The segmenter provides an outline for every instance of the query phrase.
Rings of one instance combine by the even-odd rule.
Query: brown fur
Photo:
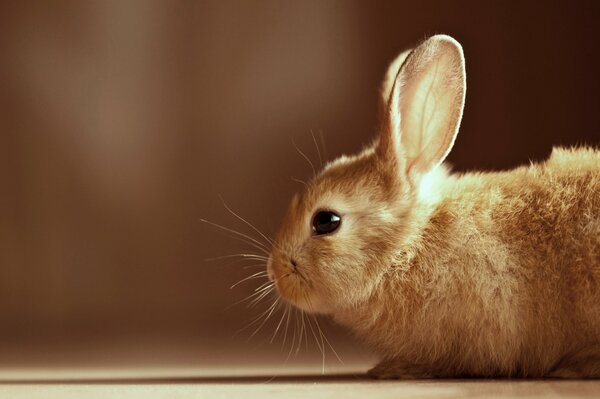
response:
[[[380,139],[357,156],[337,159],[310,183],[306,191],[293,200],[275,244],[268,267],[282,297],[304,310],[327,314],[348,327],[381,354],[383,361],[370,372],[377,378],[454,377],[459,376],[600,377],[600,153],[592,148],[556,149],[548,161],[505,172],[449,175],[440,163],[452,146],[462,111],[464,96],[464,64],[459,44],[447,37],[439,36],[426,41],[405,59],[393,85],[386,78],[382,95],[383,125]],[[342,226],[332,235],[316,236],[311,233],[311,217],[318,209],[333,209],[342,216]],[[431,126],[402,119],[398,109],[441,115],[443,123]],[[434,82],[423,90],[434,93],[433,100],[412,97],[401,89],[412,85],[417,93],[422,82]],[[400,68],[396,61],[391,68]]]

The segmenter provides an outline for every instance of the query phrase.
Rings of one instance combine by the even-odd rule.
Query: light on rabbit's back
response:
[[[267,268],[281,298],[304,311],[329,315],[368,343],[383,359],[369,374],[381,378],[408,378],[478,376],[513,376],[600,377],[600,240],[597,227],[600,216],[600,152],[590,148],[556,150],[547,162],[504,172],[450,175],[442,163],[454,144],[463,111],[466,89],[465,64],[461,45],[449,36],[439,35],[427,39],[413,50],[402,53],[390,66],[382,86],[380,111],[382,123],[376,140],[359,154],[334,160],[293,199],[276,237]]]

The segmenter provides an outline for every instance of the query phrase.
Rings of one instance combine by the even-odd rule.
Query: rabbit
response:
[[[382,86],[379,136],[357,155],[340,157],[329,164],[308,183],[305,191],[294,196],[275,237],[266,270],[280,297],[303,311],[326,315],[347,328],[382,358],[368,373],[373,378],[525,377],[600,378],[600,152],[593,148],[555,148],[547,161],[507,171],[451,174],[443,162],[454,144],[463,112],[466,90],[465,62],[461,45],[448,35],[434,35],[398,57],[389,67]]]

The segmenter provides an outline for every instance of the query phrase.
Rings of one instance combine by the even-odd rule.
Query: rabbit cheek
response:
[[[274,283],[278,293],[284,299],[293,304],[297,303],[297,297],[303,295],[304,288],[302,283],[299,279],[299,277],[291,265],[285,262],[279,262],[271,257],[267,263],[267,270],[268,278]]]
[[[320,301],[316,300],[315,296],[310,293],[308,288],[304,282],[300,280],[298,276],[292,273],[291,273],[277,280],[276,284],[278,292],[282,298],[296,307],[304,311],[311,313],[318,313],[322,312]]]
[[[278,269],[277,265],[273,265],[269,274],[271,281],[274,281],[277,291],[281,298],[298,308],[309,313],[327,313],[327,308],[320,296],[313,288],[306,275],[298,272],[293,269],[288,269],[284,267]]]
[[[294,280],[293,276],[288,274],[284,274],[286,275],[279,276],[275,278],[275,282],[276,288],[280,296],[289,302],[293,304],[295,303],[295,297],[298,291],[297,284]]]

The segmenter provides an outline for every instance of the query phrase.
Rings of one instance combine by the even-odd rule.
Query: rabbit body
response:
[[[600,377],[600,153],[589,149],[555,149],[549,160],[542,164],[496,173],[472,173],[459,176],[441,176],[435,184],[439,201],[422,210],[414,209],[414,214],[430,213],[428,220],[411,243],[404,242],[396,248],[388,270],[368,299],[361,304],[335,314],[335,318],[377,349],[385,360],[370,372],[377,377],[535,376]],[[411,206],[418,208],[421,202],[417,198]]]
[[[442,163],[454,144],[462,116],[466,90],[465,61],[460,44],[448,36],[438,35],[425,41],[413,50],[401,53],[388,69],[382,87],[379,136],[372,145],[356,156],[338,158],[307,184],[305,191],[294,197],[273,246],[266,268],[281,297],[302,310],[329,315],[370,344],[384,359],[369,374],[382,378],[456,377],[465,376],[600,377],[600,153],[592,148],[555,149],[548,161],[504,172],[449,174]]]

